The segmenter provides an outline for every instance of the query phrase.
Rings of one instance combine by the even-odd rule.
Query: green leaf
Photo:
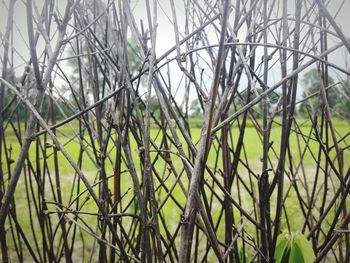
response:
[[[301,249],[299,247],[296,243],[293,243],[291,247],[291,250],[289,258],[289,263],[305,263],[305,258],[302,253]]]
[[[280,263],[283,262],[283,257],[285,253],[288,249],[289,245],[289,239],[285,236],[287,235],[279,235],[277,240],[276,247],[274,255],[274,258],[276,263]]]
[[[300,234],[296,236],[295,243],[301,251],[305,263],[310,263],[314,262],[315,258],[315,255],[311,245],[304,235]]]
[[[297,233],[289,235],[285,234],[278,235],[274,257],[276,263],[311,263],[315,261],[315,256],[310,243],[305,236],[297,232]]]

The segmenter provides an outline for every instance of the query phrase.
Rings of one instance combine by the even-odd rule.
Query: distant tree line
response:
[[[349,100],[350,96],[350,78],[349,76],[344,80],[340,82],[336,83],[332,77],[328,75],[327,79],[321,79],[319,73],[316,69],[312,69],[305,74],[302,79],[301,82],[303,88],[303,92],[302,97],[304,101],[300,104],[299,111],[301,115],[313,114],[317,112],[322,112],[324,106],[321,98],[320,91],[320,85],[324,85],[327,93],[328,101],[329,106],[334,116],[343,119],[350,119],[350,104]]]
[[[312,69],[305,74],[301,79],[300,86],[303,90],[298,109],[297,114],[305,117],[309,114],[313,115],[317,112],[322,112],[324,106],[321,98],[320,91],[321,80],[318,72],[316,69]],[[329,75],[324,84],[327,94],[329,107],[332,109],[332,114],[336,117],[343,119],[350,119],[350,75],[345,80],[335,83],[334,79]],[[194,99],[190,105],[191,117],[199,117],[203,115],[203,111],[198,99]],[[281,95],[277,92],[273,92],[268,96],[269,102],[273,107],[269,107],[271,111],[278,107],[278,102]],[[252,107],[251,111],[255,117],[262,118],[263,106],[262,102]],[[252,100],[264,91],[259,87],[250,94]],[[245,89],[238,95],[242,101],[247,97],[248,91],[249,90]],[[281,112],[277,110],[277,115]]]
[[[47,90],[50,92],[46,94],[43,101],[42,111],[42,115],[44,118],[48,118],[50,112],[50,108],[54,110],[56,120],[61,120],[63,119],[72,112],[71,106],[69,106],[70,103],[68,98],[60,97],[52,93],[51,94],[52,88]],[[4,108],[1,113],[4,120],[10,120],[8,119],[23,121],[28,117],[27,109],[15,95],[9,90],[5,88],[4,93]],[[36,93],[36,89],[34,88],[35,82],[32,75],[28,71],[27,78],[21,79],[17,78],[12,70],[8,70],[10,71],[6,75],[6,80],[13,85],[17,87],[20,92],[31,101],[33,101]],[[53,108],[50,107],[50,98],[55,101],[52,105]],[[58,89],[63,91],[63,88]]]

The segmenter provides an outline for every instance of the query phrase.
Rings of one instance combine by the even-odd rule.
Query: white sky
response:
[[[173,34],[173,27],[169,19],[172,20],[171,8],[170,7],[170,0],[158,0],[158,27],[157,52],[158,56],[168,49],[168,47],[175,44],[175,40]],[[24,50],[28,49],[26,43],[27,39],[26,24],[26,15],[25,0],[16,0],[15,9],[14,21],[19,30],[15,30],[16,34],[15,48],[25,54]],[[345,0],[344,4],[336,18],[336,21],[346,35],[350,37],[350,19],[349,15],[350,9],[350,0]],[[145,27],[147,27],[147,16],[145,6],[145,0],[134,1],[133,2],[135,6],[134,13],[136,19],[143,19]],[[178,22],[180,30],[180,33],[184,34],[184,22],[185,14],[183,1],[174,0],[177,10]],[[9,0],[2,0],[0,4],[0,32],[4,34],[7,16],[7,7]],[[331,0],[329,6],[329,10],[331,14],[335,14],[343,0]],[[66,0],[56,0],[61,11],[66,4]],[[288,1],[289,5],[289,12],[294,14],[294,1]],[[39,11],[44,0],[35,0],[34,3],[37,3]],[[19,31],[21,31],[24,40],[22,40]],[[164,13],[165,11],[168,15],[168,18]],[[198,0],[199,3],[205,0]],[[27,54],[28,57],[29,52]]]
[[[16,0],[14,19],[17,28],[14,32],[14,48],[18,53],[15,57],[15,65],[19,70],[17,74],[21,74],[26,61],[29,59],[29,49],[27,45],[27,31],[25,0]],[[156,52],[158,57],[162,55],[168,48],[175,45],[173,26],[170,20],[172,20],[172,15],[169,0],[158,0],[158,19]],[[339,11],[339,13],[335,19],[338,24],[346,35],[350,38],[350,19],[349,15],[350,7],[350,0],[345,0],[345,3]],[[146,28],[148,27],[147,20],[147,15],[145,7],[145,0],[134,1],[132,5],[136,7],[133,10],[137,23],[142,19]],[[185,17],[185,11],[183,1],[174,0],[176,7],[177,17],[180,33],[184,35]],[[340,66],[344,67],[346,61],[350,64],[349,54],[345,51],[341,52],[336,52],[329,57],[329,60]],[[0,4],[0,31],[2,36],[4,34],[7,16],[7,6],[10,0],[3,0]],[[330,0],[329,12],[334,15],[338,10],[342,0]],[[67,1],[59,0],[55,0],[59,7],[55,12],[62,12]],[[290,14],[294,15],[294,7],[295,1],[288,1]],[[33,2],[37,4],[40,11],[43,1],[43,0],[36,0]],[[217,39],[213,36],[210,41],[213,43],[218,43]],[[1,43],[0,50],[0,58],[2,58],[3,47]],[[205,0],[198,0],[199,3]],[[177,80],[180,81],[180,74]],[[43,44],[39,43],[39,47]],[[176,54],[173,52],[172,56]],[[333,42],[329,45],[332,46]],[[230,23],[233,24],[232,20]]]

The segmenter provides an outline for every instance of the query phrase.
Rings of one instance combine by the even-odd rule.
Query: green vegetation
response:
[[[349,90],[350,86],[350,80],[349,76],[345,79],[335,84],[335,80],[331,76],[327,76],[327,79],[322,79],[322,74],[315,69],[312,69],[303,75],[301,82],[303,88],[303,92],[302,97],[307,100],[302,102],[299,108],[299,113],[306,117],[309,111],[309,113],[313,114],[322,112],[323,103],[322,102],[322,96],[320,90],[322,84],[326,90],[328,102],[330,108],[334,116],[345,120],[349,120],[350,105],[349,102],[350,94]]]
[[[310,243],[305,236],[299,233],[294,234],[280,234],[278,238],[274,258],[276,263],[311,263],[315,261],[315,256]]]
[[[261,164],[262,148],[256,146],[261,145],[262,136],[257,131],[253,122],[249,121],[246,128],[244,145],[246,160],[254,173],[259,174],[261,170]],[[77,130],[77,122],[72,122],[71,126],[65,125],[56,130],[59,139],[63,144],[68,153],[72,156],[73,160],[78,161],[79,154],[81,147],[79,140],[75,137],[72,129]],[[74,170],[60,152],[58,156],[63,187],[65,202],[67,205],[73,180],[76,176]],[[319,144],[316,141],[309,143],[309,148],[303,157],[303,164],[305,169],[309,172],[307,180],[312,184],[314,173],[314,161],[312,155],[316,156],[319,149]],[[300,149],[305,149],[305,142],[302,136],[307,136],[312,130],[311,124],[305,120],[305,122],[301,121],[300,131],[291,133],[291,142],[300,141]],[[12,160],[16,160],[20,150],[20,146],[14,133],[9,131],[5,134],[7,147]],[[82,164],[82,170],[88,177],[92,181],[97,182],[98,178],[98,169],[92,160],[85,155]],[[274,151],[278,151],[281,131],[281,127],[280,120],[277,119],[272,127],[270,136]],[[192,139],[195,144],[199,141],[202,122],[200,117],[190,119],[191,133]],[[41,167],[49,171],[53,171],[53,148],[51,147],[46,149],[46,156],[41,156],[40,163]],[[133,188],[131,181],[128,177],[127,167],[123,162],[122,167],[123,174],[122,179],[122,194]],[[344,137],[349,131],[349,127],[346,121],[335,119],[334,121],[337,133],[339,137]],[[135,140],[131,136],[130,141],[136,167],[140,176],[142,172],[140,168],[139,150]],[[221,152],[216,152],[216,142],[209,155],[208,164],[222,163],[222,157]],[[16,197],[21,205],[25,199],[25,188],[22,177],[22,183],[16,193]],[[151,137],[155,143],[160,144],[162,139],[162,135],[161,130],[153,128],[151,131]],[[237,142],[238,136],[240,131],[238,125],[233,125],[231,128],[234,146]],[[297,161],[300,154],[297,143],[291,144],[291,155]],[[108,151],[110,160],[115,160],[115,146],[112,140],[109,142]],[[160,174],[167,167],[166,163],[160,159],[155,164],[155,168]],[[34,143],[30,149],[28,157],[33,164],[37,161],[31,157],[35,156],[36,147]],[[298,217],[292,217],[293,221],[290,223],[294,231],[300,230],[299,227]],[[182,192],[176,189],[176,195],[181,204],[185,204],[186,199]],[[344,151],[344,166],[349,167],[350,151]],[[181,159],[173,155],[173,165],[178,168],[182,167]],[[106,162],[107,177],[113,174],[113,167],[111,162]],[[248,183],[248,177],[244,175],[247,171],[243,165],[239,165],[239,170]],[[288,199],[288,203],[291,207],[293,212],[293,207],[298,205],[297,199]],[[96,205],[89,205],[93,201],[90,200],[84,210],[90,211],[94,211]],[[164,183],[170,188],[174,181],[172,176]],[[173,203],[169,203],[164,208],[166,213],[172,210]],[[91,151],[91,145],[85,140],[84,146]],[[336,155],[333,147],[329,154],[332,158]],[[271,156],[271,161],[276,164],[278,159]],[[43,159],[46,159],[48,167],[43,167]],[[341,143],[341,147],[346,147],[346,140]],[[111,179],[108,184],[111,190],[113,186]],[[52,194],[48,194],[47,199],[52,201]],[[165,194],[163,191],[159,196],[160,201]],[[48,145],[52,144],[51,139],[47,138]],[[187,182],[186,177],[182,177],[183,182]],[[155,158],[156,153],[152,153],[152,158]],[[255,125],[260,125],[259,119]],[[239,217],[239,213],[237,213],[237,220]],[[185,140],[181,137],[182,143]],[[219,132],[216,136],[221,136]],[[171,148],[175,152],[176,148]],[[238,193],[233,193],[234,196]]]

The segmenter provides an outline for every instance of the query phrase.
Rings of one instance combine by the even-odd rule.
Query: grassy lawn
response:
[[[239,164],[238,173],[242,181],[235,180],[231,193],[247,212],[254,207],[254,202],[242,183],[247,185],[257,198],[258,194],[257,181],[252,174],[261,174],[262,165],[260,160],[262,156],[262,136],[251,123],[249,123],[245,131],[244,148],[241,157],[242,162],[250,166],[250,173],[243,164]],[[302,196],[306,198],[307,188],[311,188],[314,181],[316,168],[313,156],[317,157],[319,146],[318,141],[311,141],[308,149],[304,152],[307,138],[309,133],[313,134],[311,125],[305,122],[299,129],[303,136],[293,131],[290,137],[290,153],[292,157],[293,169],[297,168],[299,177],[297,183]],[[22,175],[17,187],[15,195],[16,210],[18,215],[18,221],[28,235],[28,240],[32,240],[35,233],[40,242],[41,235],[31,230],[38,228],[38,221],[35,216],[29,217],[30,211],[36,204],[31,191],[27,191],[30,185],[33,189],[33,193],[37,193],[37,178],[26,169],[26,176]],[[59,168],[63,197],[63,205],[76,210],[77,203],[69,203],[86,188],[81,183],[79,191],[77,187],[78,178],[73,169],[59,151]],[[55,211],[57,207],[49,202],[54,201],[55,182],[52,147],[46,149],[46,158],[48,167],[44,167],[43,156],[41,152],[39,161],[41,173],[46,173],[43,177],[45,188],[45,197],[49,211]],[[57,130],[57,135],[60,141],[73,159],[77,162],[81,148],[79,140],[68,126],[63,126]],[[287,214],[292,220],[288,223],[293,231],[301,231],[301,222],[303,218],[295,191],[291,189],[285,203]],[[176,229],[182,213],[173,199],[169,198],[161,210],[163,216],[167,218],[166,223],[172,234]],[[157,153],[151,152],[151,158],[154,162],[154,168],[167,189],[171,189],[175,181],[175,175],[169,173],[168,166],[162,158],[157,158]],[[132,181],[127,166],[123,162],[121,180],[121,194],[123,198],[121,202],[121,207],[125,207],[132,199],[134,194]],[[214,141],[207,163],[219,180],[223,185],[221,150],[217,151],[218,143]],[[93,184],[98,182],[99,171],[94,162],[84,153],[81,169],[94,187],[97,194],[99,184]],[[275,169],[278,160],[281,132],[280,124],[274,123],[271,130],[270,139],[273,143],[270,151],[271,163]],[[217,186],[213,187],[217,190],[217,197],[211,197],[209,201],[213,223],[217,222],[221,214],[222,207],[221,202],[224,196]],[[7,129],[6,138],[7,148],[12,147],[11,158],[16,161],[20,150],[20,146],[14,133]],[[86,191],[79,199],[79,210],[86,212],[97,212],[96,205]],[[178,174],[181,174],[181,181],[187,190],[189,182],[186,174],[182,172],[183,165],[182,161],[177,155],[171,154],[172,162]],[[113,141],[108,143],[108,157],[106,163],[107,176],[113,176],[113,163],[115,159],[115,149]],[[134,162],[140,178],[141,174],[139,150],[135,141],[132,137],[130,143]],[[335,120],[335,125],[338,139],[346,135],[350,130],[349,124],[345,121]],[[186,201],[186,196],[178,185],[173,189],[177,202],[184,208]],[[84,250],[80,249],[76,256],[81,258],[83,252],[87,258],[93,239],[83,232],[85,245],[89,248]],[[167,194],[155,177],[156,196],[160,204]],[[160,148],[162,139],[162,132],[154,127],[151,131],[151,137]],[[231,129],[231,137],[233,149],[235,149],[240,131],[237,125],[233,125]],[[38,169],[35,158],[36,148],[35,142],[33,142],[28,157],[34,169]],[[200,137],[200,127],[192,127],[191,131],[192,141],[196,144]],[[81,219],[91,226],[96,226],[96,217],[89,215],[81,215]],[[350,152],[348,148],[344,153],[344,171],[348,170],[350,163]],[[90,139],[85,134],[84,145],[93,157]],[[224,240],[224,220],[221,220],[222,227],[218,231],[219,240]],[[254,235],[254,225],[247,223],[246,228],[247,233]],[[240,226],[240,213],[234,208],[236,224]],[[348,137],[339,144],[340,148],[345,148],[350,142]],[[208,184],[213,186],[211,176],[207,172],[204,177]],[[56,215],[51,213],[50,218],[58,228]],[[289,179],[285,178],[285,192],[289,189],[290,185]],[[321,175],[317,187],[321,188],[325,175]],[[133,213],[136,208],[132,203],[127,212]],[[303,184],[302,168],[304,169],[307,186]],[[335,157],[335,150],[333,146],[329,154],[331,158]],[[108,184],[112,192],[114,182],[110,179]],[[271,206],[272,217],[276,211],[272,201]],[[130,219],[125,218],[122,223],[128,226]],[[283,216],[283,228],[287,229],[287,223]],[[185,146],[185,142],[178,130],[178,134]],[[171,151],[178,152],[175,147],[171,146]],[[299,166],[302,154],[303,167]],[[76,247],[82,246],[82,242],[77,242]],[[332,213],[328,217],[329,221],[333,217]],[[161,224],[161,230],[165,236],[164,229]],[[330,186],[330,199],[333,188]],[[51,143],[52,141],[49,137],[46,142]],[[220,138],[220,131],[215,135]],[[335,177],[334,173],[330,172],[330,176]],[[73,122],[73,128],[78,126]],[[9,170],[13,170],[13,163]],[[184,152],[189,153],[186,147]],[[41,143],[43,148],[43,136]],[[285,167],[289,167],[288,161]],[[318,217],[318,211],[314,211]],[[2,155],[2,160],[6,159]],[[5,178],[9,178],[6,173]]]

